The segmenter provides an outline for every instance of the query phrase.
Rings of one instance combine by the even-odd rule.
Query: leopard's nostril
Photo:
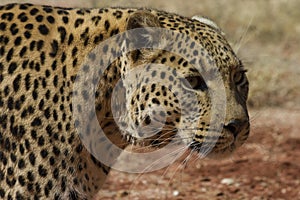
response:
[[[235,119],[230,120],[226,125],[225,123],[224,128],[228,130],[232,133],[235,138],[237,137],[239,133],[243,128],[246,124],[247,122]]]

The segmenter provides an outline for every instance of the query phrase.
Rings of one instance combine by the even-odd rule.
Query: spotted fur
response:
[[[218,68],[224,83],[227,105],[223,130],[212,152],[221,155],[231,152],[245,141],[249,133],[249,122],[246,104],[248,89],[248,83],[242,63],[234,53],[218,27],[214,24],[204,22],[161,11],[150,9],[115,8],[85,9],[64,8],[26,4],[10,4],[0,7],[0,199],[89,199],[97,193],[110,169],[90,154],[80,140],[76,128],[80,122],[73,119],[72,95],[81,95],[83,102],[86,97],[85,93],[73,94],[73,86],[77,73],[87,54],[104,40],[127,30],[145,27],[160,27],[180,33],[184,33],[203,46]],[[142,141],[142,132],[128,133],[134,125],[148,125],[156,117],[166,117],[166,126],[182,130],[180,137],[193,149],[197,151],[205,139],[212,139],[215,133],[210,132],[211,103],[207,85],[189,62],[179,56],[166,51],[151,49],[143,49],[138,51],[134,51],[117,60],[104,72],[97,91],[95,108],[97,112],[97,118],[107,137],[123,149],[132,141],[158,147],[166,144],[177,132],[166,129],[151,137],[146,141]],[[145,83],[138,91],[132,91],[128,85],[125,92],[132,92],[132,96],[126,99],[126,110],[131,117],[120,118],[121,129],[114,121],[110,107],[112,92],[118,80],[130,76],[130,70],[143,63],[159,63],[167,66],[164,73],[149,67],[148,71],[152,77],[160,76],[165,81],[165,85]],[[170,90],[170,86],[185,88],[187,94],[195,94],[200,107],[195,114],[201,118],[194,130],[188,129],[189,119],[182,120],[181,114],[190,110],[180,110],[178,97]],[[155,105],[164,105],[166,113],[152,116],[142,111],[149,109]],[[190,84],[175,82],[175,76],[170,76],[175,70],[181,73]],[[193,42],[188,45],[179,40],[175,42],[180,50],[193,49]],[[205,49],[194,49],[193,53],[195,57],[203,58]],[[114,43],[102,49],[103,56],[114,48]],[[152,37],[152,42],[161,42]],[[80,104],[75,109],[80,112]]]

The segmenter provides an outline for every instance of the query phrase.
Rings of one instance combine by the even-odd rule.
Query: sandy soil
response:
[[[195,157],[185,165],[180,160],[167,168],[162,170],[146,174],[128,174],[116,171],[112,171],[103,189],[99,194],[99,199],[162,199],[182,200],[185,199],[223,199],[249,199],[254,200],[277,199],[300,199],[300,136],[299,132],[300,128],[300,110],[274,109],[266,109],[257,111],[251,111],[252,130],[251,135],[246,144],[237,151],[230,159],[224,160],[213,160],[205,159],[199,160]]]

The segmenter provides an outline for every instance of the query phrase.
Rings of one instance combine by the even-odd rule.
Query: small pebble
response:
[[[173,196],[178,196],[179,195],[179,191],[175,190],[174,192],[173,190]]]
[[[234,180],[230,178],[225,178],[221,180],[221,184],[230,185],[232,185],[234,182]]]
[[[284,188],[284,189],[281,190],[281,193],[284,194],[288,191]]]

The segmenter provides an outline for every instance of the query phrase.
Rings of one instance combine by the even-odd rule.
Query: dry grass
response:
[[[200,1],[196,0],[183,1],[179,0],[165,1],[155,0],[149,1],[131,0],[123,1],[119,0],[111,1],[102,1],[92,0],[88,1],[70,0],[63,1],[49,0],[44,0],[42,4],[47,4],[63,6],[91,7],[118,6],[132,6],[137,7],[144,6],[156,8],[178,13],[183,15],[190,16],[197,14],[205,15],[213,19],[222,27],[233,47],[237,51],[239,56],[244,62],[249,71],[248,75],[251,82],[249,104],[252,107],[272,106],[283,107],[296,107],[300,110],[300,20],[300,1],[296,0],[267,0],[263,1],[259,0],[248,1],[230,0],[204,0]],[[38,0],[32,0],[26,2],[42,3]],[[1,4],[12,2],[7,0],[2,0]]]

